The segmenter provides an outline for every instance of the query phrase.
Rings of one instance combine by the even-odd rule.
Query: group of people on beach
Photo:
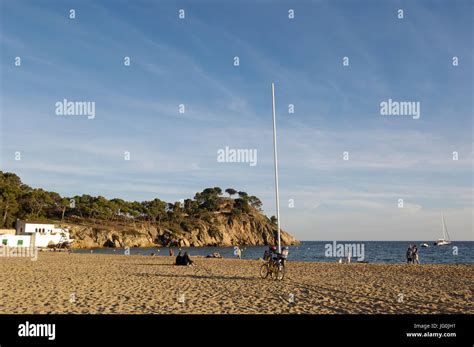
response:
[[[192,266],[194,263],[190,258],[187,252],[186,253],[185,251],[183,256],[181,251],[179,251],[175,261],[175,265],[188,266]]]
[[[410,245],[408,248],[406,253],[407,261],[408,264],[420,264],[418,250],[416,243],[415,245]]]
[[[276,259],[280,260],[284,265],[288,256],[288,247],[283,247],[281,254],[277,251],[276,246],[270,246],[265,252],[263,259],[265,260]],[[194,265],[194,261],[189,256],[188,252],[184,252],[184,255],[180,249],[176,259],[174,265],[190,266]],[[234,246],[234,254],[238,259],[242,259],[242,251],[239,246]],[[218,252],[215,252],[205,257],[207,258],[223,258]],[[169,256],[172,257],[174,256],[174,250],[171,248],[169,248]]]
[[[179,253],[176,258],[175,265],[191,265],[194,263],[193,262],[190,258],[187,252],[184,252],[184,256],[180,250],[179,249]],[[234,255],[239,259],[243,258],[242,257],[242,251],[239,246],[235,246],[234,249]],[[207,258],[223,258],[218,251],[213,253],[209,254],[205,257]],[[174,252],[173,248],[169,248],[168,252],[170,257],[174,257]]]

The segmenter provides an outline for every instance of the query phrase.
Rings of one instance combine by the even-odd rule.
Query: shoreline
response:
[[[200,314],[378,314],[429,314],[460,313],[473,314],[472,285],[474,278],[474,265],[452,264],[422,264],[415,266],[404,264],[368,264],[354,263],[348,264],[289,261],[284,281],[259,278],[259,269],[263,262],[257,260],[237,259],[210,259],[202,257],[192,257],[197,266],[173,266],[174,257],[157,255],[157,256],[64,253],[60,252],[45,252],[40,254],[36,262],[26,258],[3,258],[0,262],[0,280],[2,284],[4,297],[1,313],[140,314],[170,314],[177,313]]]
[[[172,256],[160,254],[145,254],[139,253],[126,255],[122,253],[95,253],[85,252],[87,251],[102,250],[111,248],[91,248],[87,249],[72,249],[71,254],[92,255],[120,256],[143,257],[157,257],[175,259],[177,252]],[[474,266],[474,262],[431,263],[409,264],[403,261],[395,262],[369,261],[359,261],[352,259],[350,264],[394,265],[431,265],[435,266],[438,265],[470,265]],[[339,263],[339,258],[335,257],[333,258],[325,258],[331,260],[299,260],[289,259],[289,262],[294,263],[301,263],[305,264],[309,263],[324,264],[339,264],[343,265],[348,263],[345,262]],[[191,258],[206,259],[245,261],[263,261],[263,257],[255,258],[247,258],[243,257],[239,259],[234,256],[230,257],[214,258],[201,255],[196,255],[190,254]],[[38,252],[45,253],[67,253],[67,250],[62,250],[42,249]],[[180,248],[184,251],[195,248],[195,247],[182,247]],[[148,247],[143,247],[141,248],[130,248],[133,249],[152,249]],[[122,250],[125,248],[113,248]],[[251,246],[254,247],[264,247],[262,246]],[[83,252],[77,252],[77,250],[81,250]],[[204,248],[202,247],[196,247],[197,248]]]
[[[352,255],[351,262],[359,263],[403,264],[407,263],[406,253],[408,242],[401,241],[391,242],[385,242],[343,243],[338,243],[335,249],[334,242],[330,244],[323,241],[302,241],[301,246],[289,246],[289,261],[299,261],[325,263],[344,262],[348,259],[339,251],[339,246],[349,247],[349,251]],[[74,253],[120,254],[124,253],[146,255],[168,255],[171,249],[176,256],[179,250],[188,252],[192,256],[207,256],[213,253],[219,253],[223,257],[229,259],[236,259],[234,250],[232,246],[209,246],[207,247],[176,247],[124,248],[104,248],[74,249]],[[474,242],[459,242],[451,247],[419,247],[419,261],[424,264],[474,264],[473,259],[469,256],[474,250]],[[243,259],[261,259],[267,247],[263,246],[240,246]]]

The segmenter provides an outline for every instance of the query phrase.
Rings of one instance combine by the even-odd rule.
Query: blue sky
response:
[[[56,191],[64,195],[88,194],[136,200],[159,198],[169,201],[190,197],[208,186],[232,187],[262,197],[266,214],[274,214],[271,100],[270,83],[276,83],[281,195],[283,228],[304,240],[434,240],[441,235],[441,212],[445,215],[452,239],[473,240],[473,123],[473,5],[471,1],[227,1],[115,1],[1,0],[1,170],[15,172],[29,185]],[[96,118],[56,116],[55,103],[64,99],[96,102]],[[390,100],[421,102],[421,118],[380,116],[380,102]],[[217,162],[217,150],[227,147],[258,150],[258,164]],[[69,9],[76,9],[76,20],[68,19]],[[186,19],[178,20],[178,9],[185,9]],[[122,65],[125,55],[131,57],[131,67]],[[397,19],[397,9],[404,9],[404,20]],[[23,60],[20,68],[13,65],[17,55]],[[350,66],[341,65],[344,55],[350,58]],[[288,20],[288,9],[295,10],[295,19]],[[288,114],[288,104],[295,104],[295,114]],[[459,66],[452,66],[452,56],[459,57]],[[185,104],[185,114],[178,113],[178,104]],[[452,161],[452,151],[459,152],[459,161]],[[234,56],[240,57],[240,67],[233,66]],[[404,209],[397,208],[398,198],[404,199]],[[129,151],[132,159],[125,162],[123,152]],[[21,161],[13,160],[16,151],[21,152]],[[349,151],[349,161],[343,161],[343,151]],[[289,208],[288,199],[294,199],[294,207]]]

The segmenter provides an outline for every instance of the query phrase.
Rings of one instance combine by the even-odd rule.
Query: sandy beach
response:
[[[61,313],[90,314],[105,313],[134,314],[206,313],[229,314],[289,314],[302,313],[316,314],[385,313],[389,314],[426,313],[474,313],[472,298],[474,265],[407,265],[315,263],[289,262],[286,278],[282,282],[259,278],[260,261],[252,260],[194,258],[196,267],[179,267],[172,265],[174,258],[161,256],[142,256],[79,254],[40,252],[37,262],[26,258],[0,258],[1,313]]]

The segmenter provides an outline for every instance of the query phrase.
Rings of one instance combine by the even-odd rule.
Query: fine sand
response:
[[[404,265],[315,263],[289,262],[286,278],[282,281],[259,278],[260,261],[252,260],[194,258],[197,265],[193,267],[173,266],[174,258],[169,257],[55,253],[41,252],[36,262],[26,258],[0,258],[0,313],[119,313],[123,314],[154,313],[228,313],[232,314],[307,313],[315,314],[380,313],[465,313],[474,314],[472,295],[474,272],[474,265]]]

